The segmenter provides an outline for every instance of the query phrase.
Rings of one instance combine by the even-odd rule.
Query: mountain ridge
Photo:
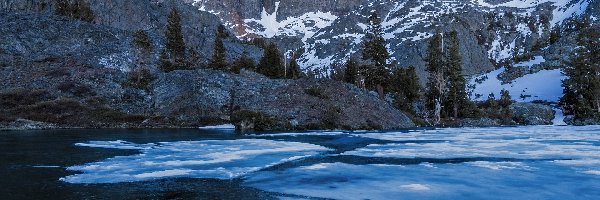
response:
[[[377,1],[354,0],[350,1],[339,1],[333,0],[313,2],[290,0],[248,1],[228,1],[196,0],[194,4],[202,10],[216,14],[239,38],[264,37],[279,41],[284,52],[304,48],[306,53],[298,60],[302,68],[308,71],[313,70],[321,72],[316,74],[326,75],[332,72],[331,65],[344,63],[349,57],[358,53],[369,13],[373,11],[379,12],[382,17],[384,30],[384,37],[388,42],[388,49],[392,54],[391,61],[395,60],[403,66],[415,65],[420,71],[420,76],[424,77],[422,57],[425,51],[425,41],[438,31],[453,30],[459,31],[465,57],[464,62],[466,75],[475,75],[502,66],[501,63],[514,57],[515,52],[527,53],[536,42],[547,39],[550,29],[555,26],[560,26],[569,18],[583,15],[592,16],[599,4],[595,0],[501,0],[497,1],[471,0],[419,1],[412,0],[400,1],[381,0]],[[516,20],[505,19],[508,12]],[[504,27],[496,30],[494,25],[499,25]],[[247,5],[247,9],[239,9]],[[518,46],[524,48],[515,50]],[[237,17],[233,21],[231,16]],[[290,43],[294,38],[296,42]]]

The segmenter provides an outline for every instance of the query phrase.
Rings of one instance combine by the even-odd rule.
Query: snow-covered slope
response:
[[[564,27],[570,18],[585,15],[595,19],[592,12],[598,5],[597,1],[591,0],[351,0],[345,1],[327,0],[312,2],[296,0],[285,0],[265,1],[253,0],[241,2],[230,0],[193,0],[201,10],[212,12],[218,16],[242,39],[257,37],[269,38],[278,43],[282,51],[288,52],[303,48],[305,53],[298,59],[302,68],[315,74],[325,76],[331,73],[334,67],[344,63],[350,56],[359,55],[368,17],[374,10],[381,18],[388,50],[392,53],[389,62],[395,61],[402,67],[414,65],[422,81],[426,76],[424,59],[428,39],[438,32],[455,30],[459,32],[465,75],[478,75],[492,71],[488,76],[501,73],[503,69],[494,70],[511,64],[520,67],[545,63],[560,63],[567,52],[555,50],[559,48],[572,49],[564,45],[575,45],[568,39],[559,44],[548,44],[551,30],[558,26]],[[487,93],[503,88],[512,90],[517,98],[522,94],[529,97],[523,101],[544,100],[555,101],[559,88],[554,88],[550,92],[548,87],[560,86],[559,82],[562,77],[556,68],[560,67],[555,65],[537,75],[532,74],[505,85],[494,83],[492,77],[483,85],[478,86],[475,92],[487,97]],[[534,85],[528,86],[520,86],[522,81],[533,81],[539,78],[554,78],[551,84],[540,85],[549,90],[535,92],[540,89]],[[545,60],[532,60],[539,63],[514,63],[513,58],[517,55],[527,55]]]
[[[521,102],[528,102],[538,100],[552,102],[558,102],[563,93],[562,86],[561,87],[562,81],[565,78],[560,69],[548,70],[544,70],[533,74],[529,74],[515,80],[510,83],[502,84],[502,82],[496,77],[506,69],[502,68],[483,75],[477,78],[487,77],[487,79],[481,83],[477,83],[474,78],[470,83],[476,86],[472,93],[471,98],[475,100],[486,100],[489,94],[493,93],[496,98],[499,99],[501,90],[508,90],[514,100]]]
[[[486,100],[490,94],[494,94],[495,98],[499,100],[501,90],[508,90],[514,100],[521,102],[539,101],[558,102],[563,93],[562,82],[566,77],[562,73],[560,69],[544,70],[531,74],[527,74],[508,83],[502,83],[504,82],[498,79],[499,75],[506,72],[506,67],[501,68],[479,76],[473,77],[468,84],[472,87],[471,94],[471,99],[476,100]],[[511,66],[515,67],[529,69],[546,61],[542,56],[536,56],[533,60],[516,63]]]

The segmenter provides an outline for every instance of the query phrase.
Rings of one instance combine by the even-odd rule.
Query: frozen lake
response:
[[[68,130],[9,132],[0,134],[1,163],[0,199],[36,198],[164,198],[293,199],[534,199],[600,199],[600,126],[577,127],[553,126],[432,129],[383,132],[349,132],[345,131],[288,133],[238,136],[227,125],[197,130]]]

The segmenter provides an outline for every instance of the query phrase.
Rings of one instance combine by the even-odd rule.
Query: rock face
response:
[[[510,107],[510,109],[513,114],[513,118],[517,123],[525,125],[553,125],[552,120],[554,119],[555,113],[551,106],[541,104],[527,103],[513,103]]]
[[[96,15],[95,23],[127,31],[143,29],[151,32],[158,41],[165,28],[167,12],[176,7],[182,14],[183,27],[187,43],[200,53],[204,63],[211,56],[214,33],[218,24],[224,23],[234,35],[244,39],[262,37],[277,42],[282,51],[289,52],[302,48],[304,52],[298,61],[304,70],[319,75],[329,74],[334,64],[344,63],[350,56],[359,55],[368,17],[373,10],[377,11],[383,20],[384,37],[388,42],[388,49],[392,54],[391,61],[396,60],[401,67],[415,65],[423,84],[426,77],[424,58],[428,39],[439,32],[457,30],[460,39],[465,75],[473,75],[492,70],[496,67],[514,64],[513,59],[516,55],[522,57],[543,56],[547,62],[534,70],[519,72],[518,76],[505,76],[514,78],[543,69],[557,69],[573,47],[576,33],[568,22],[570,18],[580,16],[597,16],[600,2],[595,0],[544,0],[534,1],[512,0],[448,0],[444,1],[430,0],[344,0],[315,0],[311,1],[299,0],[144,0],[131,1],[111,0],[88,0]],[[54,8],[54,0],[2,0],[0,4],[0,11],[52,15]],[[259,48],[227,40],[226,46],[229,52],[228,59],[232,60],[245,50],[256,59],[262,54]],[[561,27],[563,37],[549,44],[551,29]]]
[[[128,32],[140,30],[145,30],[149,33],[157,47],[154,52],[156,56],[163,45],[163,39],[166,28],[168,14],[173,8],[177,9],[181,16],[182,22],[182,28],[188,49],[192,49],[199,53],[200,58],[203,63],[206,63],[212,54],[217,26],[221,24],[220,18],[208,12],[200,11],[198,7],[193,6],[193,1],[189,0],[138,0],[134,1],[112,0],[88,0],[95,16],[94,24],[101,25]],[[55,9],[54,4],[55,0],[42,0],[38,1],[20,0],[4,0],[0,2],[0,12],[11,13],[32,14],[44,16],[52,16]],[[234,38],[229,38],[224,41],[228,52],[227,59],[231,61],[238,57],[243,51],[247,51],[256,61],[262,54],[262,50],[254,46],[241,43]],[[119,53],[124,54],[129,53],[121,50]]]
[[[570,125],[580,126],[595,125],[600,125],[600,119],[589,118],[587,119],[576,119],[572,116],[569,116],[565,118],[565,122]]]
[[[416,65],[422,80],[425,76],[423,59],[425,55],[428,38],[441,31],[458,30],[461,45],[465,75],[471,75],[494,69],[494,67],[512,63],[515,55],[536,55],[546,57],[548,63],[559,63],[574,45],[571,37],[565,37],[552,44],[548,43],[551,29],[558,26],[562,28],[564,37],[570,35],[568,19],[577,16],[596,16],[600,3],[595,0],[544,0],[534,1],[512,0],[447,0],[443,1],[431,0],[348,0],[344,1],[334,0],[309,1],[299,0],[251,0],[247,1],[229,0],[196,0],[195,4],[203,10],[216,14],[240,37],[266,37],[278,41],[283,50],[306,49],[299,62],[307,71],[314,70],[322,74],[328,74],[330,64],[342,63],[350,56],[360,54],[361,42],[368,17],[372,11],[377,11],[383,22],[384,36],[388,43],[388,49],[392,54],[392,60],[397,60],[400,66]],[[540,43],[542,48],[533,47]],[[555,68],[559,66],[548,65]]]
[[[168,116],[175,116],[180,115],[180,119],[188,121],[197,121],[203,118],[229,120],[231,115],[239,111],[253,111],[274,119],[274,125],[266,129],[282,130],[289,129],[335,128],[354,129],[386,129],[405,128],[414,126],[409,118],[389,105],[386,101],[379,100],[377,96],[351,85],[329,80],[316,80],[306,79],[294,81],[288,80],[272,80],[253,72],[243,71],[240,76],[211,70],[197,70],[195,71],[178,71],[162,75],[155,83],[154,95],[158,114]]]
[[[20,14],[0,13],[0,81],[4,84],[0,91],[0,127],[22,127],[41,128],[53,126],[58,127],[193,127],[215,123],[230,122],[232,117],[239,117],[242,112],[257,113],[269,119],[269,124],[257,124],[251,119],[242,119],[263,130],[314,129],[334,128],[355,129],[384,129],[405,128],[415,126],[408,117],[371,93],[337,81],[304,79],[298,80],[271,80],[261,75],[246,71],[238,75],[209,69],[182,70],[164,73],[153,64],[148,66],[155,78],[144,88],[134,86],[130,77],[133,63],[132,32],[124,29],[82,22],[62,17],[33,13]]]
[[[18,119],[8,124],[3,127],[0,126],[0,131],[5,130],[3,131],[23,130],[37,130],[50,129],[54,129],[58,127],[56,125],[47,123],[34,121],[23,119]]]
[[[487,118],[481,118],[479,119],[466,119],[460,120],[460,122],[458,125],[458,126],[463,127],[487,127],[500,126],[500,120]]]

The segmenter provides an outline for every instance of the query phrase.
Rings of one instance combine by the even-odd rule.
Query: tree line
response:
[[[390,55],[387,49],[381,25],[381,20],[374,11],[369,18],[368,26],[363,40],[362,55],[361,59],[352,57],[345,62],[343,80],[369,90],[376,91],[381,99],[391,100],[394,106],[412,115],[414,120],[423,120],[424,124],[439,125],[446,121],[452,121],[464,118],[476,118],[487,117],[499,119],[504,123],[512,123],[512,114],[509,107],[512,103],[509,91],[501,91],[502,95],[498,101],[492,93],[487,101],[478,103],[471,101],[466,90],[466,81],[463,71],[463,66],[458,31],[439,32],[430,39],[425,59],[428,76],[424,89],[422,88],[415,68],[411,66],[406,67],[398,66],[394,61],[390,62]]]
[[[227,57],[227,50],[225,42],[230,36],[224,25],[219,25],[215,34],[215,39],[213,47],[213,53],[209,60],[208,68],[233,72],[238,73],[243,69],[254,71],[262,74],[270,78],[283,79],[296,79],[302,76],[299,65],[296,60],[298,56],[292,56],[289,63],[284,61],[283,56],[275,43],[268,43],[262,46],[263,54],[258,63],[255,63],[246,50],[236,59],[229,64]],[[168,72],[175,70],[189,69],[193,64],[186,57],[186,46],[181,26],[181,17],[176,9],[172,9],[168,17],[168,22],[167,29],[165,33],[166,44],[165,48],[161,51],[160,58],[160,67],[163,71]]]
[[[343,81],[376,92],[381,99],[391,99],[394,106],[424,120],[426,123],[437,125],[449,120],[486,117],[500,119],[506,123],[511,123],[512,114],[509,107],[512,103],[511,96],[508,91],[502,91],[499,100],[491,93],[485,102],[475,102],[471,101],[466,90],[466,80],[464,74],[458,31],[443,32],[439,30],[429,41],[425,58],[427,77],[425,88],[422,88],[414,67],[397,66],[396,62],[390,62],[390,54],[387,49],[379,16],[374,11],[368,19],[368,24],[362,45],[362,53],[360,58],[352,56],[344,63]],[[600,57],[600,29],[598,25],[581,22],[578,27],[579,35],[577,39],[578,48],[574,52],[569,61],[565,63],[564,73],[568,78],[563,82],[564,94],[560,102],[565,111],[579,119],[595,118],[600,120],[600,65],[597,61]],[[288,63],[275,43],[265,43],[261,46],[264,53],[257,64],[245,50],[234,62],[228,62],[226,42],[230,36],[225,27],[221,24],[216,30],[212,56],[209,60],[208,67],[213,69],[239,73],[242,69],[254,71],[275,79],[297,79],[304,76],[297,61],[301,54],[294,51]],[[181,16],[174,7],[169,14],[167,26],[164,36],[166,46],[160,50],[159,63],[160,69],[166,72],[193,68],[198,60],[198,53],[186,46],[183,34]],[[134,33],[134,39],[132,43],[136,50],[136,67],[130,75],[130,82],[144,89],[153,78],[147,66],[150,62],[154,49],[151,39],[145,31],[141,30]],[[56,14],[67,16],[80,20],[92,22],[95,17],[88,3],[81,0],[57,0]],[[561,34],[560,28],[554,28],[552,41],[556,42]]]
[[[565,62],[565,66],[563,72],[567,77],[563,82],[563,96],[559,104],[563,107],[567,114],[574,115],[575,119],[580,120],[593,119],[600,120],[600,63],[598,62],[600,59],[600,26],[596,24],[591,24],[589,18],[582,18],[579,23],[579,33],[576,41],[578,46],[573,52],[569,60]]]

